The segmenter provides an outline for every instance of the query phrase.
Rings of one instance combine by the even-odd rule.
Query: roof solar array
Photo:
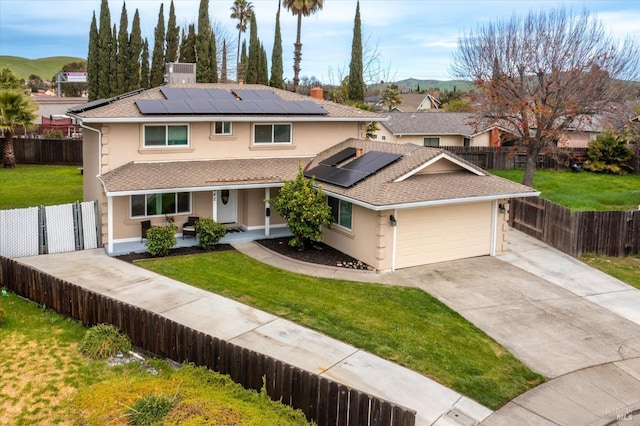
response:
[[[307,177],[315,177],[317,180],[347,188],[352,186],[369,176],[377,172],[402,157],[402,154],[389,153],[378,151],[371,151],[340,167],[334,167],[339,163],[355,155],[355,148],[348,148],[324,160],[317,166],[303,173]],[[353,149],[353,154],[351,155],[351,149]]]
[[[167,99],[139,99],[134,102],[142,114],[157,115],[213,114],[220,114],[233,115],[240,114],[263,115],[324,115],[328,112],[312,101],[291,101],[283,100],[272,91],[268,90],[238,89],[231,92],[223,89],[208,89],[164,87],[159,90]]]

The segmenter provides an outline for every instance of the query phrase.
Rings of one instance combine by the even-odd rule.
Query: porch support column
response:
[[[213,199],[212,206],[212,219],[215,221],[217,221],[217,202],[218,190],[213,190],[212,195],[212,201]]]
[[[108,214],[107,212],[108,222],[107,226],[108,246],[108,254],[112,256],[114,249],[114,244],[113,221],[113,196],[107,196],[107,208]]]
[[[492,212],[491,223],[491,228],[490,249],[490,256],[496,256],[497,233],[498,229],[498,200],[493,200],[491,207]]]
[[[396,262],[397,240],[397,224],[393,226],[392,227],[392,268],[391,266],[392,271],[396,271]],[[398,210],[394,208],[394,216],[396,219],[397,222],[398,220]]]
[[[270,187],[266,187],[265,190],[265,237],[269,237],[270,233],[270,201],[269,203],[270,197]]]

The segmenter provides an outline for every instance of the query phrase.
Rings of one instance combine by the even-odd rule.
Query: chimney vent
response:
[[[362,148],[360,147],[355,147],[356,153],[356,158],[358,158],[362,156]]]
[[[322,100],[324,99],[323,94],[323,89],[319,86],[314,86],[314,87],[310,89],[310,96],[315,98],[318,99]]]

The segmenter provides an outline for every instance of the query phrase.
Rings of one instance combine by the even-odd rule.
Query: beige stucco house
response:
[[[434,112],[393,112],[388,114],[388,120],[380,123],[376,136],[376,140],[395,143],[409,143],[422,146],[436,147],[447,146],[499,146],[513,136],[496,125],[480,123],[475,115],[467,113]]]
[[[363,157],[370,151],[396,153],[396,160],[346,188],[316,179],[326,190],[337,224],[323,234],[326,243],[369,264],[380,271],[449,259],[494,254],[503,250],[504,208],[510,197],[537,195],[535,191],[488,174],[449,153],[434,149],[364,141],[368,122],[385,120],[386,116],[311,97],[259,85],[225,84],[170,84],[162,87],[139,91],[74,107],[67,113],[83,125],[84,200],[99,200],[101,208],[102,239],[108,252],[113,254],[115,244],[141,241],[141,223],[148,221],[160,225],[171,219],[180,227],[190,216],[209,217],[232,228],[255,232],[263,238],[287,226],[285,220],[271,209],[268,200],[277,196],[284,180],[295,179],[300,166],[307,172],[317,167],[318,162],[357,144]],[[340,168],[346,160],[329,166]]]

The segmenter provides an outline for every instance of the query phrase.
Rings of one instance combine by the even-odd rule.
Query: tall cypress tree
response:
[[[190,24],[188,28],[188,34],[185,36],[183,32],[183,39],[182,43],[180,47],[180,62],[187,63],[196,63],[196,56],[195,43],[196,37],[194,24]]]
[[[176,62],[178,57],[179,35],[179,28],[176,24],[176,20],[174,4],[172,0],[170,6],[169,18],[167,27],[166,38],[166,53],[165,62],[168,63],[172,62]]]
[[[365,93],[365,84],[363,76],[362,40],[361,37],[361,25],[359,4],[359,0],[357,3],[354,24],[351,58],[348,87],[348,96],[351,101],[363,101]]]
[[[155,29],[154,38],[155,38],[150,71],[150,87],[156,87],[161,85],[164,83],[165,65],[164,46],[165,34],[165,29],[163,9],[163,3],[161,3],[157,25]]]
[[[223,40],[223,44],[222,59],[220,77],[220,82],[225,83],[227,82],[227,53],[226,40]]]
[[[198,27],[195,46],[196,48],[196,59],[197,63],[196,72],[196,82],[205,83],[211,82],[212,77],[211,62],[211,39],[212,31],[208,11],[208,0],[201,0],[199,8]]]
[[[102,0],[100,14],[98,49],[98,85],[97,98],[107,98],[111,96],[111,92],[110,88],[112,79],[111,70],[111,51],[112,39],[110,13],[107,0]]]
[[[90,27],[89,42],[87,64],[88,97],[90,102],[98,98],[99,86],[99,36],[96,18],[94,10],[92,21]]]
[[[218,83],[217,57],[217,51],[215,35],[213,29],[211,30],[210,43],[210,74],[208,82],[213,83]]]
[[[243,80],[246,81],[245,76],[246,76],[246,72],[248,59],[247,51],[246,40],[243,40],[242,45],[240,59],[240,68],[239,66],[240,73],[239,80]]]
[[[110,90],[110,96],[115,96],[119,94],[117,84],[117,80],[116,76],[117,72],[117,54],[118,36],[116,24],[114,22],[111,33],[112,37],[110,55],[110,71],[111,75]]]
[[[250,22],[250,28],[249,51],[245,71],[245,81],[249,84],[258,83],[259,78],[260,60],[261,60],[260,43],[257,34],[257,25],[255,15],[252,15]]]
[[[261,42],[260,46],[261,46],[260,50],[259,75],[258,82],[259,84],[268,85],[269,83],[268,64],[267,53],[265,48]]]
[[[117,47],[116,74],[116,78],[115,89],[116,93],[124,93],[128,91],[129,87],[130,70],[129,53],[128,17],[127,14],[126,5],[123,1],[123,5],[121,13]]]
[[[269,86],[277,88],[284,89],[283,72],[283,60],[282,41],[280,25],[280,2],[278,2],[278,9],[276,19],[274,42],[271,60],[271,77],[269,82]]]
[[[150,78],[149,73],[150,75],[149,64],[149,51],[148,40],[145,38],[142,45],[141,61],[140,82],[141,88],[150,88]]]
[[[142,46],[142,42],[140,22],[139,11],[136,9],[133,20],[131,33],[129,39],[129,76],[128,81],[129,85],[127,91],[135,90],[141,88],[140,77],[141,60]]]

